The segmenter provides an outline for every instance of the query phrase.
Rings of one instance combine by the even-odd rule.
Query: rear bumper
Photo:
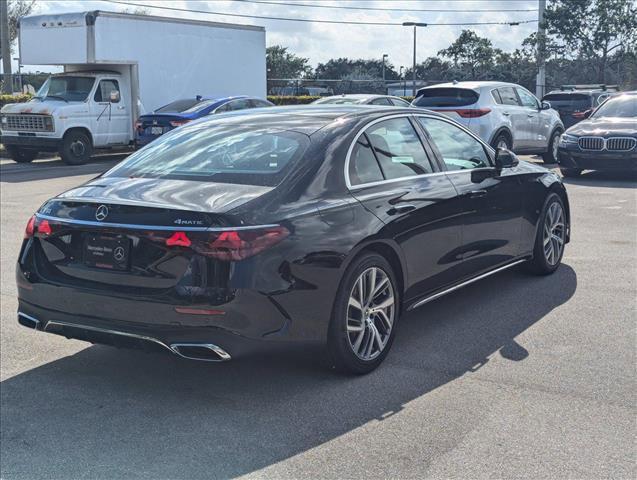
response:
[[[41,151],[57,151],[60,146],[61,140],[57,138],[28,135],[2,135],[0,138],[0,143],[6,146],[14,146]]]
[[[601,151],[585,152],[578,149],[576,150],[560,148],[558,152],[558,162],[561,168],[607,171],[637,171],[637,150],[626,152],[615,152]]]

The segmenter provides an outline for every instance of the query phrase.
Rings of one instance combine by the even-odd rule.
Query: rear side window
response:
[[[378,105],[389,106],[391,105],[390,101],[386,98],[376,98],[378,99],[374,99],[371,103],[373,105]]]
[[[419,91],[417,97],[412,104],[419,107],[457,107],[471,105],[477,102],[479,98],[479,94],[473,90],[462,88],[426,88]]]
[[[408,118],[397,118],[380,122],[367,129],[366,133],[380,166],[385,179],[393,179],[434,172],[423,146]]]
[[[378,163],[370,145],[367,137],[364,133],[358,139],[351,154],[349,166],[349,176],[351,185],[356,185],[384,180],[384,178]]]
[[[501,104],[503,103],[499,93],[497,89],[495,89],[491,91],[491,94],[494,100],[497,104]]]
[[[309,143],[309,138],[303,134],[264,127],[232,125],[217,125],[211,126],[208,122],[182,127],[160,137],[146,147],[134,153],[110,171],[104,176],[131,177],[167,178],[267,186],[273,186],[278,184],[301,156]]]
[[[513,87],[501,87],[497,89],[501,99],[501,103],[507,105],[512,105],[521,106],[516,93]]]
[[[405,101],[405,100],[397,98],[391,98],[390,101],[393,105],[403,107],[408,107],[410,106],[409,102]]]
[[[253,107],[257,108],[262,107],[268,107],[273,105],[269,102],[264,100],[256,99],[251,99],[250,101]]]
[[[160,108],[155,111],[157,113],[181,113],[192,108],[196,106],[200,101],[196,99],[184,99],[172,102]]]

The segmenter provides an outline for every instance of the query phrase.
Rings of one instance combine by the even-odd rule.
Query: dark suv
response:
[[[545,95],[542,100],[550,103],[552,108],[558,111],[565,128],[569,127],[588,117],[599,104],[599,99],[617,91],[617,87],[611,86],[599,85],[598,87],[580,88],[576,86],[563,86],[561,90],[552,91]]]

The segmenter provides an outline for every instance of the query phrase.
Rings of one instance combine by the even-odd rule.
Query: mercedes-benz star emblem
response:
[[[105,205],[101,205],[97,208],[96,212],[95,217],[98,221],[103,221],[108,215],[109,211],[107,206]]]
[[[114,249],[113,256],[114,257],[116,261],[121,262],[125,257],[125,251],[123,247],[119,246]]]

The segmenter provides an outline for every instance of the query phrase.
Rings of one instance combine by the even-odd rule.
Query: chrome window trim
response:
[[[225,227],[204,227],[182,226],[150,225],[116,223],[70,219],[61,218],[43,214],[36,213],[37,219],[44,219],[60,223],[72,225],[79,225],[97,227],[116,228],[120,228],[136,230],[178,231],[218,232],[231,231],[239,231],[278,227],[280,225],[274,224],[269,224],[249,226]]]
[[[419,113],[413,113],[404,113],[391,115],[374,120],[362,127],[353,140],[348,149],[346,156],[344,171],[344,176],[347,189],[351,191],[372,186],[387,184],[410,179],[432,177],[450,173],[465,172],[469,172],[479,170],[491,170],[495,166],[486,167],[482,167],[475,169],[447,170],[436,172],[417,175],[413,175],[397,178],[364,183],[356,185],[351,184],[349,176],[349,166],[352,152],[360,136],[371,126],[382,121],[397,118],[408,117],[420,117],[436,119],[450,124],[462,130],[467,133],[481,144],[491,156],[495,154],[495,150],[467,128],[448,119],[441,116]]]

